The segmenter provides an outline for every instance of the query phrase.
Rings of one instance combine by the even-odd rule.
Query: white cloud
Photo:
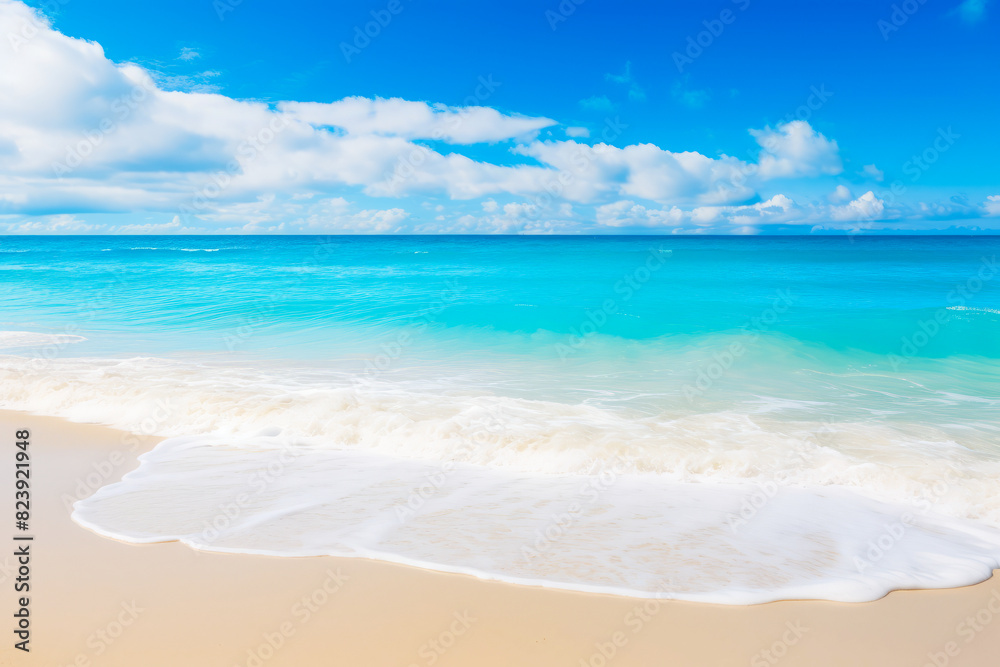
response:
[[[830,219],[838,221],[871,221],[881,219],[886,210],[886,206],[884,200],[878,198],[871,190],[856,199],[842,206],[838,206],[830,208]]]
[[[361,97],[349,97],[333,103],[299,102],[286,102],[279,104],[278,109],[293,119],[302,121],[317,127],[330,126],[340,128],[352,135],[377,135],[399,137],[406,139],[434,139],[456,144],[467,144],[498,141],[533,136],[541,129],[557,124],[551,119],[504,115],[490,107],[451,107],[403,100],[398,98],[373,100]]]
[[[792,199],[782,194],[778,194],[767,200],[748,205],[736,206],[711,206],[694,208],[691,212],[691,219],[695,224],[702,225],[721,223],[732,225],[752,225],[771,224],[795,221],[802,213]]]
[[[219,95],[162,90],[143,68],[109,62],[98,44],[68,37],[47,27],[23,3],[0,3],[0,34],[21,30],[21,24],[39,23],[31,39],[21,44],[0,43],[0,49],[0,173],[0,212],[37,213],[50,210],[103,211],[177,210],[185,205],[201,213],[233,201],[251,201],[268,192],[325,191],[356,187],[383,194],[395,194],[385,181],[418,150],[427,154],[414,177],[397,188],[399,195],[418,190],[439,190],[461,199],[492,192],[533,193],[540,169],[500,166],[421,148],[409,139],[442,133],[442,140],[456,143],[500,140],[533,133],[553,121],[505,115],[487,107],[453,108],[399,100],[366,100],[353,97],[335,104],[288,105],[278,112],[261,103],[235,100]],[[317,129],[312,123],[341,123],[340,130]]]
[[[873,163],[868,165],[864,165],[863,169],[859,173],[860,175],[881,182],[884,180],[884,172],[876,167]]]
[[[986,215],[993,217],[994,216],[1000,216],[1000,195],[989,195],[983,205],[983,209]]]
[[[750,130],[751,134],[762,148],[759,160],[760,178],[767,179],[786,177],[816,176],[823,174],[838,174],[843,170],[837,143],[817,132],[805,121],[795,120],[778,126],[775,130],[769,127],[759,130]]]
[[[575,138],[585,138],[590,136],[590,132],[588,128],[584,127],[572,126],[566,128],[565,132],[568,137]]]
[[[617,227],[673,227],[683,225],[692,225],[702,227],[718,225],[729,226],[733,225],[752,226],[792,221],[803,213],[789,197],[779,194],[765,201],[742,206],[702,206],[684,210],[674,206],[657,209],[651,209],[629,200],[624,200],[598,207],[596,211],[598,225]]]
[[[574,220],[571,206],[564,203],[552,209],[546,209],[536,204],[512,202],[501,206],[490,207],[489,215],[479,216],[469,214],[460,216],[449,224],[431,227],[415,226],[414,231],[418,233],[447,231],[451,233],[505,234],[542,234],[571,233],[579,230],[578,221]]]
[[[325,205],[329,207],[329,212],[314,212],[309,217],[299,221],[293,221],[290,225],[300,231],[317,232],[360,232],[381,234],[403,231],[403,224],[409,217],[409,213],[403,209],[398,207],[386,210],[374,209],[367,209],[355,212],[349,210],[350,206],[342,197],[321,202],[321,207]]]
[[[190,61],[201,57],[199,52],[195,49],[190,47],[182,47],[181,51],[178,57],[178,59],[185,61]]]
[[[71,214],[57,214],[59,215],[45,216],[12,222],[0,222],[0,229],[6,234],[71,234],[90,233],[95,231],[95,227],[83,220],[78,218]]]
[[[573,141],[545,141],[515,148],[516,152],[533,157],[558,171],[557,177],[549,179],[549,190],[558,189],[561,196],[572,201],[591,202],[608,195],[639,197],[659,202],[721,203],[744,200],[753,195],[753,189],[747,185],[749,167],[738,159],[726,156],[711,158],[695,152],[671,152],[650,144],[631,145],[621,148],[603,143],[591,146]]]
[[[599,206],[596,210],[596,219],[598,224],[602,226],[619,227],[654,227],[675,226],[683,223],[688,216],[675,206],[668,209],[649,209],[630,200],[622,200],[614,203]]]
[[[851,200],[853,196],[850,189],[840,183],[829,197],[830,201],[836,203],[842,203]]]

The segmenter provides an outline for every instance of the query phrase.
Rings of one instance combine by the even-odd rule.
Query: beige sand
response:
[[[291,559],[200,553],[175,543],[136,546],[101,538],[70,521],[63,495],[88,491],[87,478],[98,466],[111,482],[135,466],[135,456],[155,443],[149,438],[129,452],[129,437],[111,429],[0,411],[0,456],[13,471],[15,428],[31,428],[33,455],[32,637],[30,654],[12,649],[15,603],[13,546],[0,552],[0,573],[4,618],[1,665],[171,667],[298,666],[571,666],[764,665],[845,666],[1000,665],[1000,612],[1000,578],[958,590],[897,592],[873,603],[785,602],[750,607],[647,601],[511,585],[360,559],[311,558]],[[13,512],[12,471],[3,474],[2,512]],[[13,518],[4,541],[12,545]],[[99,472],[90,482],[105,481]]]

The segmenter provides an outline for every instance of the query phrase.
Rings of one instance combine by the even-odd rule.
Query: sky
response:
[[[1000,3],[995,0],[848,0],[832,3],[774,0],[655,2],[592,0],[483,1],[385,0],[291,3],[268,0],[173,0],[169,3],[136,3],[132,0],[0,0],[0,234],[380,233],[569,234],[839,234],[1000,232],[1000,112]]]

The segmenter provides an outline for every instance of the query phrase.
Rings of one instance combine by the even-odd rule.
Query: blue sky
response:
[[[169,3],[80,0],[33,2],[39,17],[18,2],[0,0],[0,63],[10,102],[0,105],[0,231],[78,233],[195,232],[416,233],[865,233],[948,230],[993,230],[1000,226],[1000,133],[996,132],[1000,9],[988,0],[808,3],[731,0],[712,2],[539,2],[470,3],[406,0],[324,3],[302,9],[264,0],[180,0]],[[248,151],[244,143],[277,122],[275,140]],[[137,88],[146,91],[123,118],[121,102]],[[69,109],[52,118],[51,104]]]

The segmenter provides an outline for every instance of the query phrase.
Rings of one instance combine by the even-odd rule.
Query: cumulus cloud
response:
[[[856,199],[842,206],[837,206],[830,209],[830,218],[837,221],[868,221],[881,219],[886,210],[885,201],[877,197],[871,190]]]
[[[288,224],[296,231],[312,233],[334,233],[357,232],[380,234],[404,232],[404,224],[410,216],[406,210],[398,207],[390,209],[365,209],[353,212],[351,203],[341,197],[320,200],[307,217],[293,220]]]
[[[579,222],[574,219],[574,212],[570,204],[563,203],[551,209],[533,203],[513,202],[500,206],[493,202],[492,206],[483,206],[488,215],[465,214],[445,225],[448,232],[455,233],[493,234],[544,234],[571,233],[579,229]],[[440,232],[442,228],[439,224],[432,226],[415,226],[414,231],[418,233],[431,232]]]
[[[316,127],[329,126],[339,128],[352,135],[377,135],[399,137],[406,139],[434,139],[456,144],[468,144],[484,142],[496,142],[516,138],[525,138],[535,134],[541,129],[557,124],[553,119],[503,115],[490,107],[451,107],[403,100],[398,98],[373,100],[361,97],[349,97],[333,103],[299,102],[283,102],[277,108],[293,119],[302,121]]]
[[[766,179],[785,177],[815,176],[823,174],[839,174],[843,169],[838,146],[836,142],[815,131],[807,121],[795,120],[773,128],[768,127],[758,130],[750,130],[751,134],[762,148],[759,159],[760,177]]]
[[[553,120],[511,116],[483,107],[455,108],[416,102],[351,98],[330,104],[287,104],[275,109],[263,103],[235,100],[221,95],[163,90],[146,70],[134,65],[111,63],[97,43],[71,38],[51,29],[35,12],[19,2],[0,3],[0,34],[20,34],[24,25],[32,26],[31,38],[0,45],[0,161],[0,212],[36,214],[69,210],[79,212],[190,209],[199,214],[232,201],[252,201],[264,193],[355,187],[395,195],[384,182],[417,154],[417,176],[395,190],[402,194],[424,188],[442,190],[460,199],[490,192],[533,192],[532,173],[539,169],[501,166],[478,162],[457,154],[446,155],[418,146],[413,140],[425,138],[458,144],[529,136]]]
[[[596,219],[599,225],[615,227],[673,227],[683,225],[692,225],[700,227],[737,225],[743,227],[746,234],[746,227],[793,221],[802,211],[791,198],[779,193],[768,200],[747,205],[731,206],[701,206],[686,210],[675,206],[651,209],[627,199],[598,207]]]
[[[572,141],[545,141],[515,148],[518,153],[530,156],[559,171],[555,181],[562,196],[571,200],[583,202],[595,201],[606,195],[632,196],[663,202],[721,203],[744,200],[753,195],[753,189],[747,185],[748,175],[752,170],[743,161],[723,155],[718,158],[711,158],[696,152],[671,152],[650,144],[632,145],[620,148],[604,143],[589,145]]]
[[[741,234],[758,233],[766,226],[798,227],[806,226],[812,231],[873,231],[891,229],[913,229],[915,224],[1000,215],[1000,195],[990,196],[979,207],[959,201],[906,204],[897,202],[891,205],[871,190],[858,197],[842,199],[847,203],[799,202],[784,194],[778,194],[766,200],[750,204],[721,206],[698,206],[688,209],[674,206],[650,207],[627,199],[596,207],[596,221],[599,227],[667,230],[673,233],[710,233]]]
[[[0,230],[5,234],[20,234],[33,235],[56,234],[78,234],[94,232],[98,228],[71,214],[58,214],[50,216],[44,216],[32,219],[20,220],[7,222],[0,219]]]
[[[747,205],[733,206],[707,206],[694,208],[690,213],[690,219],[695,225],[704,226],[722,224],[742,226],[772,224],[794,221],[795,217],[800,215],[800,209],[792,199],[782,194],[778,194],[767,200]]]
[[[813,231],[852,230],[911,229],[916,222],[943,221],[1000,215],[1000,195],[988,197],[977,212],[975,206],[953,201],[948,203],[890,204],[871,190],[844,203],[800,202],[784,194],[777,194],[766,200],[749,204],[684,208],[674,206],[650,207],[632,200],[622,200],[596,207],[596,222],[599,227],[660,229],[684,233],[757,233],[766,226],[807,226]]]
[[[859,174],[867,178],[880,182],[884,180],[884,172],[876,167],[874,164],[870,164],[863,167]]]
[[[596,220],[599,225],[613,227],[654,227],[673,226],[681,224],[687,219],[687,213],[676,207],[660,209],[651,209],[630,200],[622,200],[617,202],[599,206],[596,210]]]
[[[989,216],[1000,216],[1000,195],[989,195],[983,205],[984,213]]]
[[[853,196],[849,188],[840,183],[829,197],[830,201],[837,203],[845,202],[851,200]]]

